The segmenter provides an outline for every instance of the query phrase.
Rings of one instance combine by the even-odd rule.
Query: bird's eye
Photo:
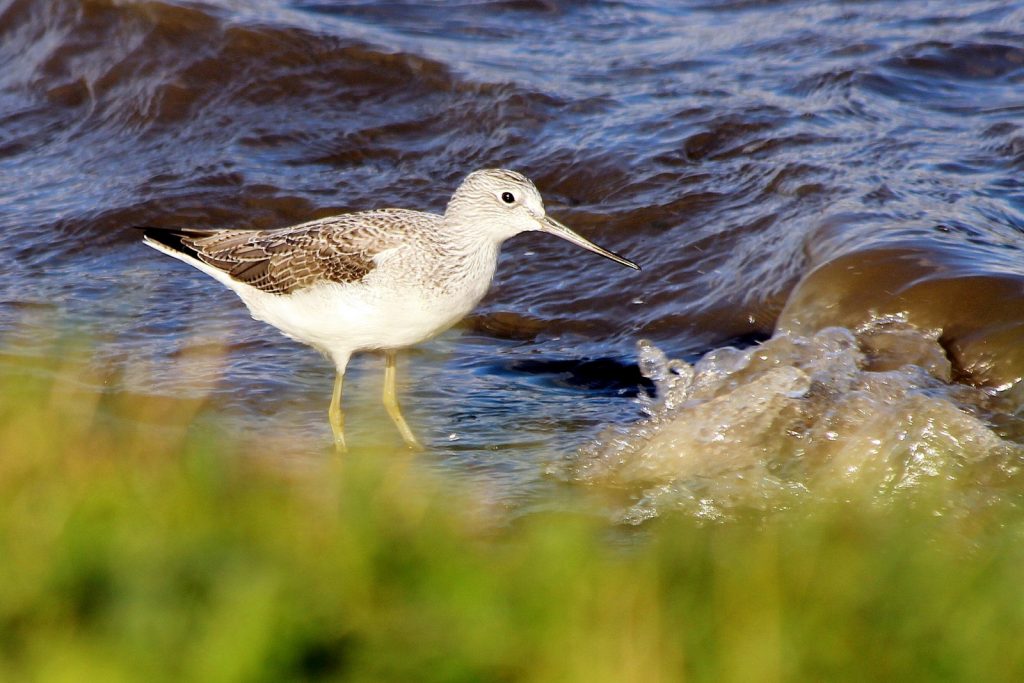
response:
[[[510,192],[504,192],[501,196],[502,201],[508,204],[512,204],[516,201],[514,195]]]

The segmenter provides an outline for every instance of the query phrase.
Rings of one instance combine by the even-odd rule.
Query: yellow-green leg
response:
[[[392,419],[406,444],[411,448],[422,450],[422,446],[413,434],[401,412],[396,393],[396,352],[390,350],[385,352],[386,363],[383,396],[383,403],[389,415]]]
[[[338,371],[336,374],[331,402],[328,414],[330,423],[333,433],[335,446],[338,452],[342,453],[347,451],[344,436],[344,415],[341,405],[343,381],[343,371]]]

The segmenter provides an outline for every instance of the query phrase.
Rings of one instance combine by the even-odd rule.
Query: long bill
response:
[[[548,216],[544,216],[540,221],[541,229],[545,232],[552,234],[623,265],[637,270],[641,270],[640,266],[631,261],[600,247],[586,239],[569,228]]]

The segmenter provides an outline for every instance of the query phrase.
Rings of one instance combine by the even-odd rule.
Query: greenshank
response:
[[[404,209],[382,209],[340,215],[273,230],[177,228],[143,228],[145,244],[203,271],[234,291],[247,306],[253,318],[270,324],[289,337],[313,347],[334,363],[336,374],[328,416],[337,450],[345,451],[342,387],[345,370],[353,352],[376,350],[385,352],[384,406],[408,447],[421,447],[402,414],[395,390],[395,351],[438,335],[468,314],[486,294],[495,272],[500,246],[506,239],[526,231],[545,231],[638,271],[637,264],[594,244],[546,214],[542,199],[533,182],[519,173],[501,169],[482,169],[469,174],[452,196],[443,215]]]

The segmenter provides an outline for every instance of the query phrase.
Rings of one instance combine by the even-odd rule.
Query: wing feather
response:
[[[429,224],[441,217],[418,212],[395,209],[387,209],[336,216],[277,230],[223,230],[208,234],[183,234],[180,241],[203,262],[227,273],[234,279],[272,294],[287,294],[324,282],[351,283],[362,281],[376,266],[374,258],[379,252],[399,246],[407,240],[410,227]]]

